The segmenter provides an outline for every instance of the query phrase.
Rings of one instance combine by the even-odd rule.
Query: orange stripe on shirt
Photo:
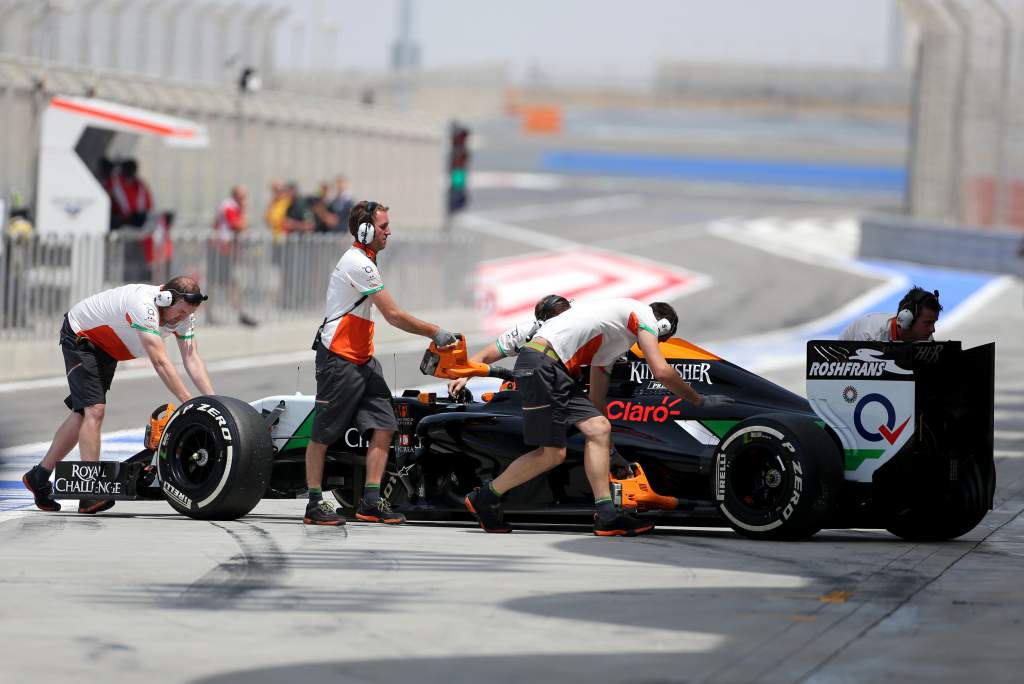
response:
[[[76,335],[86,338],[116,360],[121,361],[132,359],[134,356],[127,348],[111,327],[106,325],[81,331]]]
[[[573,356],[565,364],[566,368],[573,376],[580,376],[580,367],[584,365],[589,365],[600,347],[604,336],[599,334],[581,346]]]
[[[374,349],[373,344],[374,321],[361,318],[350,313],[342,317],[336,328],[329,347],[331,351],[356,364],[360,365],[364,364],[372,357]]]

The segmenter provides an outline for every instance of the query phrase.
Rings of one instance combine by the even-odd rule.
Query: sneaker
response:
[[[388,501],[383,498],[379,498],[375,504],[367,504],[364,499],[360,499],[356,512],[356,519],[368,522],[377,522],[387,524],[401,524],[406,522],[405,516],[398,512],[393,511]]]
[[[51,512],[60,511],[61,507],[59,503],[53,499],[52,495],[53,489],[48,477],[44,478],[40,467],[37,465],[23,475],[22,482],[26,489],[33,494],[36,506],[41,510]]]
[[[112,508],[115,504],[115,500],[99,500],[81,499],[79,502],[78,512],[82,514],[95,514]]]
[[[488,504],[479,500],[479,488],[476,488],[465,497],[464,502],[467,508],[476,518],[481,528],[490,533],[508,533],[512,531],[511,527],[503,521],[503,514],[498,504]]]
[[[648,532],[654,529],[654,524],[625,514],[621,514],[610,520],[606,521],[601,520],[595,513],[594,520],[594,534],[598,536],[624,536],[631,537]]]
[[[311,525],[318,525],[337,526],[344,525],[346,521],[335,509],[333,505],[323,499],[317,502],[310,502],[307,506],[303,520],[304,524]]]

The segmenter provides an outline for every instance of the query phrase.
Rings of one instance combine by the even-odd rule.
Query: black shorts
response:
[[[568,373],[563,365],[545,354],[526,347],[518,355],[513,374],[523,402],[523,439],[528,445],[565,448],[567,428],[590,418],[602,416],[600,412]]]
[[[356,427],[362,436],[375,429],[396,431],[398,427],[392,403],[392,394],[384,379],[379,361],[372,357],[366,364],[357,365],[330,351],[320,343],[317,349],[315,366],[317,387],[315,404],[316,410],[312,428],[311,437],[314,441],[329,445],[340,439],[350,427]]]
[[[110,387],[117,365],[117,360],[85,338],[76,336],[65,315],[60,332],[60,345],[64,359],[70,393],[63,402],[74,412],[82,413],[85,407],[106,403],[106,394]]]

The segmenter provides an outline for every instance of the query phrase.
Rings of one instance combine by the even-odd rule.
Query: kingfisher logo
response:
[[[870,442],[879,442],[884,439],[890,446],[897,441],[909,422],[910,415],[897,427],[896,422],[896,411],[890,400],[881,394],[873,393],[864,396],[856,406],[854,412],[854,426],[861,437]],[[864,425],[863,418],[864,409],[871,404],[879,404],[885,410],[885,422],[879,425],[872,431],[867,430]]]
[[[847,355],[846,349],[818,347],[816,351],[823,357],[833,359],[828,361],[811,363],[808,373],[808,377],[879,377],[886,373],[902,375],[911,375],[912,371],[899,367],[893,359],[880,358],[883,354],[882,350],[863,348],[858,349],[853,353]]]

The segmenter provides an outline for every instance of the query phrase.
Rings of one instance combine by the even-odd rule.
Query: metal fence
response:
[[[909,182],[907,193],[908,213],[918,218],[977,226],[1005,225],[1024,229],[1024,0],[899,0],[911,28],[918,36],[917,64],[914,82],[912,141],[908,160]]]
[[[322,316],[327,283],[337,261],[352,242],[348,236],[329,234],[292,235],[276,244],[269,235],[244,236],[235,242],[221,243],[194,232],[177,235],[172,244],[155,242],[149,232],[122,230],[107,236],[55,236],[5,237],[0,240],[0,339],[27,339],[52,336],[55,323],[77,301],[95,292],[133,282],[161,283],[176,275],[195,276],[211,299],[199,309],[205,325],[237,325],[243,315],[261,324],[297,319],[315,319]],[[473,305],[472,276],[478,257],[478,243],[470,238],[441,235],[408,235],[394,241],[377,257],[385,285],[404,309],[418,310]]]

